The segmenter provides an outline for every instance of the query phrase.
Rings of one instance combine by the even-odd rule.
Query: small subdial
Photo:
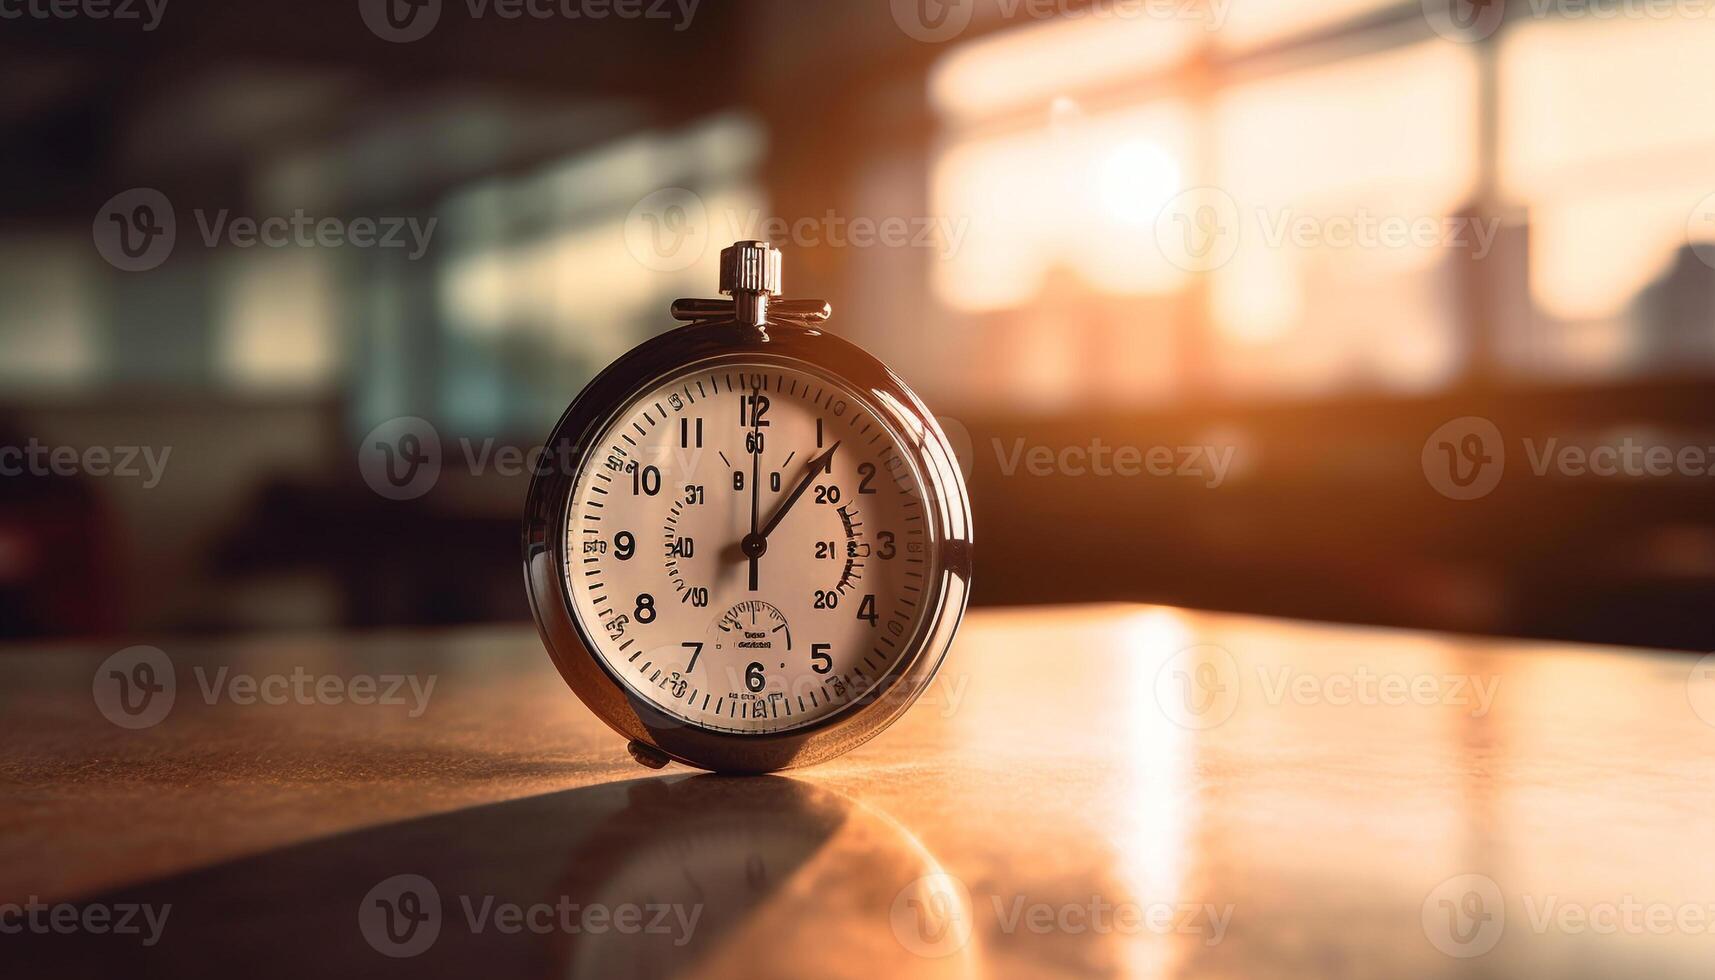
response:
[[[746,600],[736,604],[719,616],[709,632],[711,648],[716,652],[739,651],[755,659],[778,653],[782,660],[792,649],[791,632],[785,616],[775,605],[762,600]]]
[[[785,616],[777,606],[764,600],[746,600],[735,604],[720,615],[709,628],[707,646],[713,656],[709,662],[711,685],[739,717],[781,714],[784,695],[780,679],[792,663],[792,632]]]
[[[697,555],[697,543],[681,520],[685,515],[686,501],[674,500],[662,525],[662,554],[665,570],[675,595],[680,602],[695,607],[708,606],[710,591],[709,586],[698,582],[692,569]]]

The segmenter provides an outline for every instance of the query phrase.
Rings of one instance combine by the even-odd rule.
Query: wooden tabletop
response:
[[[1715,663],[1682,654],[1481,640],[1129,606],[976,612],[932,688],[901,723],[858,751],[816,769],[760,779],[644,771],[566,689],[528,628],[158,644],[158,650],[20,649],[0,652],[0,970],[4,975],[319,976],[1287,976],[1709,976],[1715,939]]]

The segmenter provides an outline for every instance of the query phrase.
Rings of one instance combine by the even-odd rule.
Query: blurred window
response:
[[[450,196],[439,212],[450,255],[439,275],[437,303],[444,326],[445,355],[439,360],[439,410],[454,431],[533,433],[550,422],[597,371],[643,339],[673,325],[663,314],[672,298],[706,293],[718,276],[718,236],[740,236],[726,226],[759,212],[764,201],[754,172],[764,150],[760,127],[744,118],[723,116],[672,134],[653,134],[626,139],[518,178],[486,180]],[[638,223],[637,209],[659,188],[683,188],[686,201],[706,210],[706,242],[658,261],[626,236]]]
[[[222,329],[216,340],[217,376],[229,386],[254,391],[314,390],[335,382],[343,351],[338,342],[336,301],[333,292],[334,264],[325,250],[303,249],[237,251],[219,257],[217,321]]]
[[[1469,47],[1426,42],[1229,88],[1216,97],[1213,110],[1215,185],[1231,197],[1238,224],[1233,256],[1210,272],[1213,368],[1225,390],[1318,392],[1349,385],[1409,389],[1431,388],[1451,379],[1461,356],[1452,262],[1464,260],[1458,244],[1491,232],[1457,217],[1475,190],[1477,78]]]
[[[1602,374],[1658,369],[1679,371],[1715,363],[1715,128],[1715,21],[1685,19],[1525,21],[1511,26],[1501,47],[1500,176],[1505,199],[1523,210],[1529,221],[1529,293],[1535,316],[1504,335],[1501,355],[1514,370],[1542,374]]]
[[[1220,48],[1231,51],[1242,51],[1360,22],[1365,16],[1400,6],[1395,0],[1225,0],[1224,13],[1218,30],[1213,32],[1213,39]]]
[[[948,52],[931,77],[931,96],[943,125],[931,181],[935,213],[969,220],[964,247],[932,268],[932,291],[975,363],[946,368],[944,384],[972,402],[1022,401],[1038,408],[1094,403],[1147,404],[1193,394],[1232,397],[1435,390],[1478,371],[1525,377],[1600,377],[1649,368],[1706,370],[1715,363],[1715,85],[1715,21],[1682,16],[1579,17],[1573,7],[1516,7],[1493,34],[1466,44],[1437,34],[1423,5],[1377,0],[1264,0],[1197,6],[1197,17],[1166,12],[1119,24],[1093,16],[1009,27]]]
[[[1462,356],[1452,263],[1469,227],[1459,219],[1476,190],[1478,80],[1472,48],[1402,33],[1386,21],[1367,38],[1367,19],[1392,6],[1380,0],[1345,0],[1331,5],[1277,0],[1251,5],[1203,6],[1201,17],[1116,26],[1088,17],[1012,30],[954,51],[936,69],[931,90],[946,127],[931,183],[936,213],[970,218],[964,246],[932,270],[934,291],[985,363],[975,375],[1001,381],[966,398],[1003,397],[1043,408],[1088,403],[1139,404],[1211,389],[1238,395],[1323,392],[1345,386],[1422,390],[1444,383],[1457,371]],[[1276,51],[1254,66],[1244,52],[1297,39],[1306,45],[1282,64]],[[1221,254],[1203,263],[1197,235]],[[1129,47],[1147,36],[1142,58],[1124,59]]]
[[[1031,110],[1046,98],[1110,84],[1146,73],[1172,68],[1195,51],[1205,30],[1197,18],[1165,19],[1140,15],[1135,17],[1077,18],[1043,23],[1022,29],[1003,28],[996,34],[956,47],[934,67],[930,82],[931,98],[937,110],[953,120],[980,122],[1008,110]]]
[[[85,240],[63,236],[0,239],[0,310],[0,383],[10,395],[45,389],[75,389],[99,382],[104,359],[99,331],[99,306],[93,287],[99,278]]]

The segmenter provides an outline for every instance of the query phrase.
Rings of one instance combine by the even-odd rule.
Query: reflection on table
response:
[[[1684,655],[1470,639],[1135,607],[976,613],[929,693],[897,727],[850,755],[813,770],[760,779],[645,773],[561,685],[531,634],[510,630],[162,646],[177,697],[159,724],[130,731],[107,720],[89,695],[111,650],[15,650],[0,656],[0,712],[9,724],[0,901],[172,907],[156,943],[86,933],[10,936],[5,951],[59,975],[118,970],[149,975],[362,975],[791,976],[957,975],[1106,976],[1432,975],[1695,976],[1715,951],[1715,850],[1699,827],[1715,798],[1715,669]],[[424,704],[240,703],[207,679],[223,675],[435,678]]]

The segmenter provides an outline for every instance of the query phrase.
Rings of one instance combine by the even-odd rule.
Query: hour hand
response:
[[[819,475],[831,472],[833,457],[841,443],[836,442],[823,453],[807,462],[807,472],[760,532],[760,537],[765,541],[774,528],[779,524],[796,502],[806,491]]]

